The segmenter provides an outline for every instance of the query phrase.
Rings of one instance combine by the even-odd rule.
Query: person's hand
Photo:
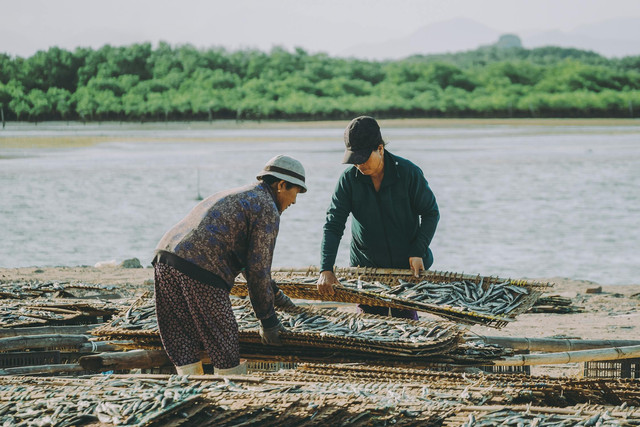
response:
[[[274,306],[280,308],[287,309],[296,307],[296,306],[288,296],[281,291],[283,290],[278,290],[274,297]]]
[[[335,292],[333,286],[335,284],[339,284],[339,282],[333,271],[325,270],[320,273],[320,276],[317,282],[317,288],[319,293],[333,295]]]
[[[415,277],[419,277],[420,273],[425,270],[424,265],[423,259],[420,257],[410,257],[409,260],[410,269],[411,269]]]
[[[280,335],[281,332],[285,332],[288,330],[281,324],[279,320],[276,325],[266,328],[262,325],[259,333],[260,333],[261,340],[264,345],[282,346]]]

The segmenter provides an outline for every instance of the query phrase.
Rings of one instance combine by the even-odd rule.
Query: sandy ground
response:
[[[640,285],[619,285],[609,286],[587,281],[555,277],[528,279],[553,284],[553,288],[547,294],[571,298],[573,305],[581,307],[584,312],[567,314],[523,314],[501,330],[479,326],[469,327],[470,332],[488,336],[503,336],[536,338],[553,337],[592,339],[629,339],[640,340]],[[152,287],[153,272],[151,268],[128,269],[114,266],[100,267],[66,267],[44,268],[33,267],[19,268],[0,268],[0,282],[37,281],[46,281],[111,285],[118,285],[136,295]],[[556,376],[580,376],[581,364],[552,365],[545,365],[532,368],[532,374],[548,374]],[[601,293],[587,293],[587,289],[602,287]]]

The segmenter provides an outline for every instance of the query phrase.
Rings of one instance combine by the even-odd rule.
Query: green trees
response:
[[[640,57],[608,59],[592,52],[551,47],[527,50],[515,45],[506,49],[490,46],[463,53],[411,57],[396,61],[372,61],[330,57],[324,53],[311,54],[300,48],[290,51],[277,46],[269,52],[246,50],[230,52],[220,48],[198,49],[190,45],[172,46],[166,43],[144,43],[120,47],[106,45],[96,50],[83,48],[71,52],[55,47],[26,58],[14,58],[0,53],[0,105],[7,120],[125,120],[138,121],[242,119],[345,119],[357,114],[373,114],[384,117],[638,117],[640,113]]]

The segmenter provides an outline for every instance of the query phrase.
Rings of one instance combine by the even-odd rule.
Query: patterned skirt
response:
[[[155,300],[159,331],[163,346],[174,366],[182,366],[199,362],[201,349],[206,350],[214,366],[220,369],[232,368],[239,364],[239,349],[238,326],[232,308],[228,291],[204,284],[189,277],[172,267],[161,263],[155,263]]]

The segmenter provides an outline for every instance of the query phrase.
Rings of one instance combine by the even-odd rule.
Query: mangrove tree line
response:
[[[640,117],[640,56],[609,59],[592,52],[552,47],[531,49],[488,46],[472,51],[453,54],[418,56],[392,61],[372,61],[331,57],[325,54],[311,54],[300,48],[290,51],[277,47],[268,52],[253,50],[228,51],[221,48],[198,49],[190,45],[172,46],[166,43],[146,43],[120,47],[105,46],[97,50],[85,48],[69,51],[54,47],[25,58],[0,54],[0,108],[6,120],[82,120],[89,121],[120,120],[129,121],[242,119],[344,119],[363,113],[386,117]]]

